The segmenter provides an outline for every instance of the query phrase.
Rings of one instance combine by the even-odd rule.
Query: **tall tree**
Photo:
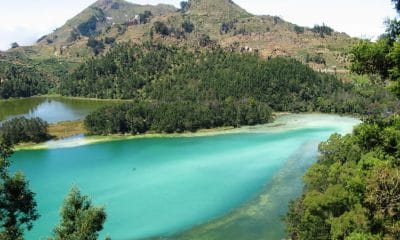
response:
[[[23,239],[23,233],[25,229],[31,230],[33,226],[33,222],[38,219],[39,215],[37,211],[37,205],[34,198],[35,194],[29,189],[29,184],[21,171],[14,174],[11,174],[7,171],[10,164],[9,158],[13,152],[11,144],[0,139],[0,216],[0,239],[7,240],[18,240]]]
[[[103,225],[106,219],[106,214],[104,208],[102,207],[93,206],[91,201],[88,196],[82,195],[79,189],[75,187],[73,187],[65,200],[61,212],[61,221],[58,226],[55,227],[54,232],[54,240],[97,240],[99,231],[103,230]]]

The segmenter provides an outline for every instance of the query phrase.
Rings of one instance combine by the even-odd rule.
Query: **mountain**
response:
[[[80,13],[78,15],[67,21],[65,25],[57,29],[52,33],[43,37],[38,40],[38,44],[55,44],[60,43],[67,44],[75,42],[80,36],[90,37],[96,35],[100,32],[106,30],[106,28],[117,24],[123,24],[128,22],[135,18],[135,16],[142,14],[146,11],[150,11],[155,16],[161,16],[176,12],[177,9],[171,5],[160,4],[156,6],[148,5],[142,5],[134,4],[121,0],[99,0]]]
[[[348,64],[348,57],[347,53],[350,46],[358,40],[350,37],[344,33],[339,33],[324,25],[313,28],[302,27],[285,21],[278,16],[256,16],[248,12],[230,0],[191,0],[184,4],[182,9],[177,9],[173,6],[162,4],[154,6],[150,5],[140,5],[129,3],[123,0],[99,0],[68,21],[54,32],[40,38],[35,45],[9,50],[7,54],[23,56],[30,59],[37,59],[56,58],[61,61],[74,62],[80,62],[88,56],[96,55],[108,50],[116,42],[142,42],[150,40],[192,48],[220,46],[230,51],[247,52],[257,52],[264,58],[279,56],[290,56],[307,63],[315,69],[326,70],[344,70]]]

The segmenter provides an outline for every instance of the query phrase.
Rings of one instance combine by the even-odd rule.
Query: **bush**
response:
[[[19,47],[19,44],[16,42],[15,42],[11,44],[11,48],[14,49]]]
[[[333,29],[329,27],[324,24],[322,26],[318,25],[315,25],[312,29],[313,32],[316,33],[320,34],[321,37],[325,37],[325,35],[331,35],[334,31]]]
[[[164,36],[168,36],[170,33],[170,31],[166,24],[162,22],[158,21],[154,23],[154,28],[156,32],[157,33]]]
[[[182,24],[182,28],[183,28],[185,32],[189,33],[193,32],[194,28],[194,24],[188,20],[185,20]]]
[[[301,27],[297,25],[294,26],[294,31],[298,34],[303,34],[305,32],[305,28],[303,27]]]
[[[95,55],[97,55],[103,51],[105,47],[102,41],[98,40],[94,39],[96,38],[91,37],[88,39],[87,46],[91,48]]]

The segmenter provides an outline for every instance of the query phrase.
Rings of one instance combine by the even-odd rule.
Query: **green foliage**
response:
[[[189,10],[191,3],[190,5],[190,1],[181,1],[180,4],[180,11],[183,13],[187,12]]]
[[[80,24],[78,27],[78,29],[81,35],[88,37],[93,35],[96,33],[97,25],[97,20],[96,16],[92,16],[89,20],[85,22]]]
[[[236,101],[251,98],[267,104],[276,111],[289,111],[298,112],[317,111],[335,113],[380,114],[384,112],[392,112],[397,109],[397,100],[383,88],[370,84],[359,84],[355,85],[343,82],[331,75],[317,73],[307,66],[293,59],[277,58],[266,61],[255,55],[247,54],[229,53],[220,49],[197,51],[151,43],[140,45],[125,43],[116,46],[103,56],[89,60],[83,64],[72,74],[68,80],[61,83],[61,91],[63,95],[111,99],[126,99],[168,102],[222,102],[231,97]]]
[[[398,96],[400,96],[400,44],[399,40],[400,28],[400,21],[395,19],[386,21],[387,28],[386,31],[377,42],[363,41],[353,47],[351,60],[352,60],[351,70],[356,73],[361,74],[376,74],[380,76],[383,81],[388,80],[392,81],[392,91]],[[399,12],[399,2],[396,0],[391,1],[396,4],[396,8]]]
[[[158,21],[157,20],[154,24],[154,28],[155,32],[163,36],[168,36],[170,34],[170,30],[166,24],[162,22]]]
[[[48,92],[52,85],[52,84],[48,77],[40,71],[35,67],[30,67],[23,65],[15,64],[4,62],[0,62],[0,98],[6,98],[29,97],[34,95],[45,94]]]
[[[286,219],[290,236],[294,239],[399,239],[400,235],[400,163],[399,159],[400,129],[400,115],[395,115],[385,119],[374,119],[357,127],[351,135],[343,136],[335,134],[326,142],[322,143],[319,148],[321,155],[319,161],[312,167],[308,171],[304,178],[306,186],[303,196],[291,204]]]
[[[145,12],[144,10],[144,13],[139,14],[139,18],[140,24],[145,24],[149,22],[150,22],[150,20],[153,15],[151,11],[146,10]]]
[[[25,229],[29,230],[33,227],[33,223],[39,216],[35,199],[34,198],[35,194],[29,190],[29,185],[23,174],[20,172],[13,174],[9,174],[8,169],[10,162],[8,159],[12,153],[12,148],[9,142],[1,140],[0,143],[0,215],[0,239],[9,240],[23,240],[23,233]]]
[[[224,22],[221,24],[220,33],[221,34],[226,34],[232,30],[233,29],[235,29],[235,24],[239,23],[238,22],[238,20],[236,19],[233,20],[228,22]]]
[[[387,40],[388,39],[381,39],[375,43],[366,40],[362,41],[355,45],[351,51],[352,56],[351,59],[352,63],[351,67],[351,71],[360,74],[378,74],[384,79],[389,78],[389,72],[393,65],[389,58],[390,48],[391,48]]]
[[[88,37],[89,37],[93,36],[97,34],[97,26],[98,22],[102,22],[105,21],[105,14],[101,8],[93,7],[94,15],[90,17],[87,21],[80,23],[77,27],[81,35]]]
[[[326,61],[324,57],[320,54],[313,54],[311,55],[307,53],[305,57],[305,61],[306,63],[313,62],[319,64],[321,64],[326,65]]]
[[[69,38],[66,40],[71,43],[74,42],[80,38],[80,35],[77,29],[73,28],[75,29],[71,30]],[[47,43],[51,43],[53,42],[49,42]],[[40,42],[39,39],[38,42]],[[49,38],[48,40],[50,40]]]
[[[75,187],[73,187],[64,202],[61,212],[61,220],[58,226],[54,230],[54,240],[98,240],[98,233],[103,229],[103,225],[106,219],[106,214],[103,207],[93,206],[91,201],[88,196],[84,195]]]
[[[327,27],[324,23],[321,27],[321,25],[315,25],[311,30],[312,32],[317,33],[321,36],[319,37],[325,37],[325,35],[331,35],[334,31],[333,29],[328,26]]]
[[[115,43],[116,39],[113,37],[106,37],[104,40],[105,43],[110,45]]]
[[[294,31],[298,34],[303,34],[305,32],[305,28],[303,27],[301,27],[297,25],[294,26]]]
[[[185,32],[189,33],[193,32],[194,28],[194,24],[189,20],[184,20],[184,22],[182,24],[182,28],[183,28]]]
[[[149,131],[161,133],[162,132],[168,133],[190,131],[194,132],[199,129],[205,129],[226,126],[236,126],[261,124],[271,121],[272,117],[272,112],[268,105],[258,102],[253,99],[243,99],[237,102],[230,97],[223,102],[210,102],[206,103],[190,102],[181,101],[177,102],[142,102],[129,103],[118,106],[114,106],[106,107],[95,112],[86,117],[85,122],[86,127],[91,134],[109,134],[122,133],[139,134]]]
[[[11,48],[14,49],[19,47],[19,44],[17,42],[13,42],[11,45]]]
[[[91,48],[95,55],[97,55],[103,51],[105,47],[103,42],[92,37],[91,37],[88,39],[87,46]]]
[[[388,39],[389,43],[392,44],[397,41],[400,33],[400,24],[399,20],[395,19],[387,19],[385,22],[386,28],[386,32],[379,38],[384,39]]]
[[[13,144],[17,144],[23,142],[35,142],[37,143],[45,141],[49,139],[48,130],[48,123],[39,118],[28,119],[24,117],[18,117],[20,118],[15,118],[5,122],[0,125],[0,135],[4,140]]]

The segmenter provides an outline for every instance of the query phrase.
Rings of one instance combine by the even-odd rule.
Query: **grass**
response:
[[[48,129],[49,131],[49,135],[56,139],[61,139],[81,134],[85,134],[86,133],[86,129],[85,129],[83,120],[80,120],[76,121],[72,121],[62,122],[55,124],[50,125]]]

